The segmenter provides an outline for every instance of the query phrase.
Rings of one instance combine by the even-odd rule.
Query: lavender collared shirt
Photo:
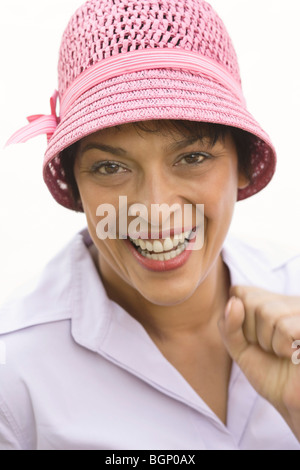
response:
[[[300,444],[277,411],[253,389],[237,365],[233,363],[228,394],[228,417],[226,427],[174,367],[164,357],[141,325],[117,304],[108,298],[90,255],[87,231],[76,236],[46,267],[42,275],[21,290],[0,309],[0,450],[111,450],[146,449],[193,450],[212,449],[216,450],[261,449],[300,449]],[[261,251],[229,236],[223,248],[223,258],[229,268],[232,284],[254,285],[280,293],[300,296],[300,255],[270,250],[268,246]]]

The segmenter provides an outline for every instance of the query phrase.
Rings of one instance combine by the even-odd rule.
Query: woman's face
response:
[[[159,132],[156,124],[148,122],[147,127],[154,132],[142,130],[136,126],[128,124],[98,132],[83,139],[80,143],[75,163],[74,171],[90,233],[99,253],[101,267],[105,267],[105,272],[111,272],[111,278],[127,284],[148,301],[157,305],[176,305],[188,299],[205,279],[218,260],[222,246],[230,224],[237,196],[237,189],[246,183],[245,178],[238,173],[238,162],[236,148],[229,133],[214,144],[209,136],[196,140],[178,131],[164,126],[163,131]],[[124,224],[124,213],[120,214],[120,196],[127,198],[127,206],[138,203],[147,208],[149,219],[147,224],[148,233],[140,235],[144,240],[135,242],[121,238],[121,227],[118,222],[121,215]],[[99,232],[99,222],[108,214],[98,210],[101,204],[109,204],[115,208],[116,216],[116,237],[103,239]],[[197,250],[187,250],[188,243],[181,234],[197,226],[197,230],[204,232],[204,242],[202,248]],[[171,210],[167,222],[162,213],[155,227],[151,226],[155,205],[166,204]],[[193,206],[192,217],[187,223],[182,219],[180,225],[175,215],[181,209],[182,215],[186,204]],[[196,217],[196,205],[204,204],[204,226]],[[125,230],[129,233],[130,223],[137,218],[136,214],[127,217]],[[161,232],[167,227],[169,222],[171,230],[167,241]],[[151,230],[158,233],[159,240],[151,239]],[[174,235],[173,231],[179,228],[180,234]]]

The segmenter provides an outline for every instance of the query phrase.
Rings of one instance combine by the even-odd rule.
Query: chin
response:
[[[143,298],[144,298],[149,302],[155,305],[160,306],[170,307],[179,305],[183,303],[189,299],[194,293],[197,288],[197,284],[192,289],[190,282],[188,286],[182,286],[175,285],[177,284],[173,282],[167,288],[166,284],[163,289],[156,288],[149,291],[142,289],[138,288],[136,285],[135,288]]]

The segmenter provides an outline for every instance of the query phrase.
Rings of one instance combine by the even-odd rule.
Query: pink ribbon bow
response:
[[[48,142],[54,133],[59,123],[59,119],[56,113],[56,107],[58,95],[58,91],[56,89],[50,100],[51,115],[35,115],[27,117],[29,124],[24,127],[20,129],[10,137],[5,146],[18,143],[23,143],[34,137],[39,136],[37,135],[47,134]]]

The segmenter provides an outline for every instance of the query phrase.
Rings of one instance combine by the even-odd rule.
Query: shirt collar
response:
[[[263,289],[281,293],[282,287],[282,280],[278,272],[279,269],[295,256],[287,250],[282,250],[273,248],[270,243],[268,247],[265,242],[254,244],[248,244],[233,234],[229,233],[225,241],[222,252],[223,260],[229,269],[231,278],[231,285],[242,285],[257,286]]]

